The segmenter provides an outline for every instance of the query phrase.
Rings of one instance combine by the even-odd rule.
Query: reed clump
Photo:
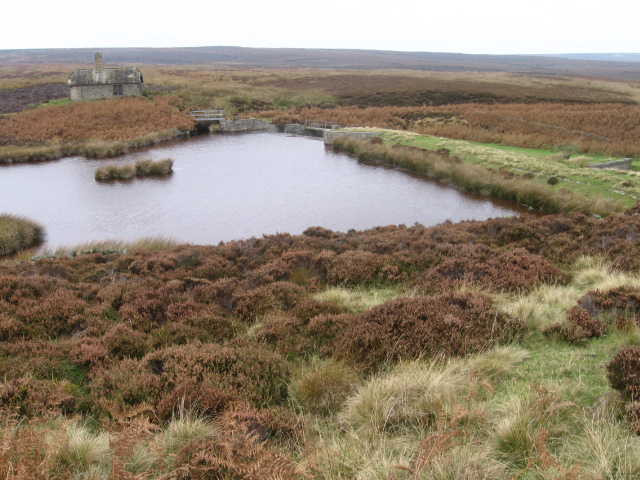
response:
[[[165,176],[172,173],[173,159],[163,159],[158,161],[154,161],[149,159],[138,160],[134,165],[129,164],[121,166],[113,165],[109,165],[98,168],[95,173],[95,179],[98,181],[121,180],[128,180],[135,177],[156,176]]]
[[[0,256],[12,254],[30,247],[42,241],[44,234],[44,228],[38,223],[24,217],[7,214],[0,214]]]
[[[172,173],[173,160],[168,158],[153,162],[155,161],[148,159],[137,161],[135,165],[135,173],[137,177],[148,176],[154,176],[167,175]]]

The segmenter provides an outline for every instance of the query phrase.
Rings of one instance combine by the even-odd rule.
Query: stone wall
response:
[[[368,132],[346,131],[327,130],[324,134],[324,143],[331,144],[335,138],[340,137],[347,137],[361,139],[369,139],[375,137],[379,137],[381,134],[374,132]]]
[[[220,120],[220,131],[229,133],[232,132],[261,131],[276,132],[277,128],[274,124],[258,119],[237,119],[233,120]]]
[[[284,133],[288,134],[299,135],[305,135],[305,126],[301,124],[286,124],[284,127]]]
[[[630,170],[632,167],[632,158],[623,158],[625,159],[616,160],[599,164],[595,164],[589,165],[590,168],[605,169],[609,168],[610,169]]]
[[[123,94],[121,95],[114,96],[113,91],[113,85],[108,84],[106,85],[86,85],[70,86],[70,96],[73,101],[84,100],[84,101],[101,99],[106,98],[113,98],[123,96],[138,96],[142,94],[142,86],[139,84],[123,84]]]

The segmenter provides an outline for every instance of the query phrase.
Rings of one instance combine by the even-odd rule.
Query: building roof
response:
[[[143,83],[143,78],[141,72],[135,67],[121,67],[117,68],[104,68],[100,71],[99,69],[79,69],[74,71],[69,77],[68,82],[69,86],[94,85],[129,84],[136,84]]]

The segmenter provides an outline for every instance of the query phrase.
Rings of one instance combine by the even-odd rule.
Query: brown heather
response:
[[[132,97],[119,99],[77,103],[28,111],[0,119],[0,137],[7,138],[14,142],[71,142],[99,138],[103,140],[126,140],[169,129],[190,130],[194,122],[188,114],[178,112],[177,98],[169,96],[157,97],[152,101],[142,97]]]
[[[592,316],[586,309],[580,306],[574,306],[566,313],[567,321],[563,323],[557,323],[549,326],[542,332],[546,337],[551,338],[557,337],[569,343],[579,345],[584,344],[590,339],[599,337],[607,330],[607,326],[600,318]]]
[[[290,123],[303,122],[308,119],[346,126],[379,127],[485,143],[493,143],[527,148],[550,149],[571,145],[581,152],[599,152],[611,155],[630,156],[640,154],[640,147],[636,140],[640,134],[637,118],[640,113],[640,106],[609,103],[587,104],[573,104],[546,102],[537,104],[525,103],[470,103],[435,106],[396,106],[317,108],[291,109],[287,114],[276,110],[257,113],[259,117],[272,118],[275,122]]]
[[[640,291],[636,288],[627,285],[623,285],[606,291],[595,290],[587,293],[578,300],[577,305],[571,308],[567,313],[567,321],[553,324],[546,328],[543,333],[548,337],[556,337],[573,344],[584,344],[590,339],[599,337],[606,333],[614,324],[620,329],[632,328],[639,322],[640,304]]]
[[[568,280],[564,272],[581,256],[605,257],[618,271],[640,272],[640,217],[632,212],[600,219],[580,214],[509,218],[425,227],[389,226],[345,233],[314,227],[299,235],[280,234],[210,246],[174,246],[164,250],[119,253],[113,250],[0,265],[0,415],[14,415],[25,427],[6,437],[28,453],[4,455],[24,478],[54,478],[44,462],[44,441],[29,426],[63,415],[65,419],[86,417],[113,434],[114,478],[135,478],[124,472],[137,443],[155,449],[156,437],[186,409],[216,424],[217,436],[188,441],[169,456],[161,450],[149,473],[176,477],[184,471],[203,476],[254,468],[266,479],[269,462],[282,462],[282,477],[301,475],[302,466],[291,459],[315,448],[312,441],[301,439],[294,409],[332,421],[340,408],[368,378],[355,374],[385,371],[404,359],[464,356],[491,348],[496,343],[521,341],[523,322],[499,312],[488,293],[530,292]],[[638,291],[627,286],[600,291],[590,290],[567,315],[567,340],[583,343],[623,318],[635,322],[640,301]],[[357,292],[364,284],[368,290],[391,289],[396,294],[415,284],[435,295],[391,300],[356,315],[334,303],[315,300],[310,297],[324,288]],[[615,387],[635,393],[633,350],[609,369]],[[628,396],[628,417],[633,423],[637,401]],[[397,464],[412,465],[410,458]]]
[[[158,379],[164,388],[172,389],[184,381],[208,382],[221,388],[229,393],[237,395],[259,406],[282,402],[286,397],[286,384],[290,368],[288,362],[280,355],[263,346],[256,344],[222,346],[217,344],[206,344],[192,343],[184,346],[174,346],[151,353],[142,360],[142,367]]]
[[[459,356],[481,351],[500,342],[516,340],[524,331],[524,325],[521,321],[511,318],[492,309],[492,300],[488,296],[470,293],[457,293],[432,298],[424,297],[401,298],[387,302],[352,318],[334,342],[334,355],[339,359],[356,364],[368,370],[382,366],[386,362],[392,362],[422,357],[441,357]]]
[[[607,365],[608,377],[611,387],[621,392],[627,402],[627,418],[637,434],[640,434],[640,404],[640,347],[636,345],[621,350]]]
[[[426,292],[437,293],[451,291],[466,285],[475,285],[482,288],[500,291],[511,291],[518,292],[529,291],[542,283],[566,283],[569,279],[568,275],[563,272],[542,256],[529,253],[525,248],[517,248],[506,252],[501,250],[480,245],[464,245],[459,248],[455,257],[446,259],[437,266],[429,270],[422,276],[415,281],[414,285]]]

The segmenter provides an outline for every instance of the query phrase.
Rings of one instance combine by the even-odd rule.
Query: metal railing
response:
[[[207,121],[220,120],[224,120],[225,116],[224,110],[202,110],[200,111],[190,111],[190,115],[197,121]]]
[[[333,129],[341,127],[331,122],[325,122],[313,120],[305,120],[305,127],[311,129]]]

